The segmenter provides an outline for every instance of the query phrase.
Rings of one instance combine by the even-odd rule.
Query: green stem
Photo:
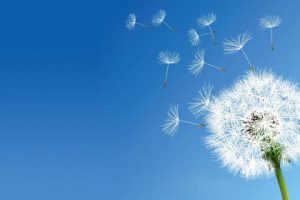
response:
[[[277,180],[279,185],[282,196],[282,198],[283,200],[287,200],[291,199],[289,197],[289,195],[285,181],[282,171],[280,167],[275,167],[275,171]]]

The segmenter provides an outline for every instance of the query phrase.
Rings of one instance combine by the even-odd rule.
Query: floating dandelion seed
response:
[[[143,27],[148,27],[148,26],[141,23],[137,22],[137,18],[135,14],[134,13],[130,13],[128,16],[128,17],[126,21],[126,28],[128,28],[130,30],[134,30],[137,24],[138,25],[139,25]]]
[[[209,14],[203,15],[197,20],[197,21],[199,25],[199,26],[204,27],[202,28],[208,27],[212,37],[214,43],[216,44],[216,42],[214,34],[211,28],[211,25],[216,22],[217,15],[216,17],[216,15],[212,13],[207,13]]]
[[[164,121],[166,122],[162,125],[162,129],[167,135],[172,136],[178,131],[179,125],[180,123],[184,123],[188,124],[193,125],[204,127],[204,124],[200,124],[180,119],[178,110],[179,106],[174,104],[171,104],[168,111],[168,118]]]
[[[259,22],[260,27],[263,29],[269,29],[270,31],[270,41],[272,51],[274,49],[273,36],[273,28],[274,28],[280,25],[280,24],[282,20],[279,16],[274,15],[272,16],[266,16],[261,18]]]
[[[225,54],[233,54],[239,52],[237,51],[241,51],[246,59],[249,65],[250,69],[252,68],[253,70],[253,67],[249,59],[244,50],[244,47],[252,38],[251,34],[249,32],[245,32],[247,33],[239,34],[237,38],[226,39],[223,43],[223,47]]]
[[[160,26],[162,23],[167,26],[167,28],[171,30],[172,32],[176,32],[175,31],[165,20],[166,16],[166,11],[164,10],[159,10],[158,13],[155,14],[152,19],[152,22],[154,26]]]
[[[195,29],[191,28],[188,32],[188,34],[189,40],[192,46],[198,46],[200,44],[201,40],[201,36],[210,35],[211,33],[198,34],[198,33]]]
[[[192,46],[198,46],[200,42],[200,37],[196,30],[194,29],[190,29],[188,32],[188,36]]]
[[[197,117],[199,117],[202,113],[208,109],[211,102],[213,100],[212,96],[211,92],[212,93],[213,86],[211,84],[205,83],[202,89],[203,90],[200,90],[198,95],[195,99],[194,97],[194,102],[190,103],[189,108],[192,113],[193,114]]]
[[[167,80],[168,76],[169,66],[172,64],[178,64],[176,63],[180,62],[180,55],[177,53],[176,52],[164,51],[165,52],[160,52],[158,58],[160,64],[164,64],[167,65],[165,76],[164,82],[164,86],[168,85],[167,84]]]
[[[226,71],[225,70],[224,68],[213,65],[206,62],[205,61],[205,50],[198,50],[194,56],[194,60],[192,62],[189,66],[189,71],[195,76],[196,76],[200,73],[201,73],[205,65],[216,69],[222,72]]]
[[[281,163],[288,165],[291,161],[299,159],[300,153],[300,136],[299,132],[300,108],[300,92],[296,85],[288,81],[282,79],[267,71],[260,72],[248,72],[244,78],[235,83],[233,87],[223,91],[220,96],[214,98],[207,109],[208,113],[207,118],[207,123],[210,130],[213,134],[207,137],[206,141],[208,145],[218,157],[222,164],[232,172],[240,175],[245,178],[253,178],[268,175],[275,172],[282,194],[283,200],[288,200],[289,196],[285,184],[281,169]]]

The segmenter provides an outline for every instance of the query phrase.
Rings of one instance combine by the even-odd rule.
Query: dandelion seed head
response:
[[[199,25],[199,26],[204,27],[209,26],[215,22],[217,17],[214,13],[209,13],[205,15],[202,15],[197,21]]]
[[[168,51],[160,52],[158,57],[159,63],[164,64],[170,65],[171,64],[178,64],[176,63],[180,62],[180,56],[179,54],[175,52],[171,52],[167,50]]]
[[[247,43],[247,42],[251,40],[252,38],[251,34],[249,32],[245,32],[247,33],[239,34],[236,38],[226,39],[223,43],[223,47],[225,54],[232,54],[237,52],[241,50]]]
[[[161,26],[160,25],[164,20],[166,16],[166,11],[164,10],[159,10],[158,13],[157,13],[153,16],[152,21],[153,25],[157,26]]]
[[[174,104],[171,104],[169,108],[168,113],[167,112],[168,117],[165,121],[165,122],[162,126],[162,131],[166,133],[167,135],[172,136],[177,132],[179,127],[180,121],[178,110],[179,106]]]
[[[293,161],[299,159],[300,153],[300,136],[299,132],[300,108],[300,92],[296,85],[275,75],[269,71],[261,71],[259,72],[250,72],[237,82],[230,88],[223,91],[218,97],[214,97],[207,109],[208,112],[206,120],[212,135],[206,137],[207,144],[222,163],[223,167],[227,168],[232,172],[240,175],[245,178],[252,178],[269,175],[273,172],[270,167],[270,163],[265,157],[264,153],[272,148],[274,143],[282,150],[282,159],[287,166],[290,163],[286,161]]]
[[[198,46],[200,43],[200,37],[198,33],[195,29],[193,29],[193,28],[189,30],[188,33],[189,40],[192,46]]]
[[[272,16],[266,16],[261,18],[259,22],[260,27],[263,29],[269,29],[279,26],[282,20],[279,16],[274,15]]]
[[[201,90],[199,91],[198,95],[194,100],[193,102],[189,104],[189,108],[192,113],[193,114],[197,117],[198,117],[209,108],[210,105],[213,100],[212,93],[213,86],[211,84],[205,83]]]
[[[128,16],[128,17],[126,21],[126,28],[130,29],[128,30],[133,30],[135,28],[136,22],[136,15],[134,13],[130,13]]]
[[[194,60],[192,62],[189,66],[189,71],[195,76],[199,75],[199,73],[201,73],[204,67],[205,61],[205,50],[199,50],[195,53],[194,58]]]

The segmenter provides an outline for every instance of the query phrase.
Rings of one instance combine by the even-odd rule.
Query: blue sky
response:
[[[0,3],[0,86],[0,134],[0,198],[10,200],[28,199],[32,200],[99,199],[145,200],[218,199],[238,200],[267,199],[280,199],[280,193],[275,178],[246,181],[221,169],[219,164],[202,143],[203,136],[210,134],[203,129],[182,125],[175,137],[171,138],[163,134],[160,127],[165,117],[170,102],[179,104],[181,117],[190,120],[195,120],[186,109],[187,105],[206,81],[213,84],[216,92],[223,88],[231,85],[247,68],[247,64],[241,54],[224,55],[221,44],[224,39],[249,30],[254,36],[245,49],[253,64],[259,68],[270,67],[278,74],[292,81],[299,82],[299,40],[300,30],[298,20],[300,16],[298,1],[237,1],[231,0],[155,1],[65,1],[53,1],[9,1]],[[208,12],[215,12],[218,17],[215,27],[218,44],[214,46],[209,38],[204,38],[201,47],[206,48],[206,58],[210,63],[222,66],[227,70],[222,74],[207,67],[196,79],[186,70],[195,50],[188,43],[186,34],[189,28],[196,27],[196,18]],[[128,13],[135,12],[140,22],[149,23],[152,17],[159,9],[165,9],[168,15],[167,20],[178,32],[172,33],[165,27],[144,29],[138,26],[133,32],[125,29],[125,23]],[[182,58],[181,63],[170,69],[168,88],[162,86],[165,68],[157,63],[158,52],[166,49],[179,52]],[[274,52],[269,51],[269,33],[258,28],[258,19],[265,14],[279,14],[283,19],[281,27],[274,31],[275,48]],[[292,199],[299,197],[300,165],[285,170],[286,179]]]

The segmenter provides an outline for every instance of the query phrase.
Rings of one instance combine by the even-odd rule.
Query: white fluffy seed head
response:
[[[205,61],[205,50],[203,50],[201,49],[196,52],[194,56],[194,60],[192,62],[189,66],[189,70],[194,76],[198,76],[202,71],[204,67]]]
[[[166,65],[174,64],[178,64],[176,63],[180,62],[180,56],[179,54],[175,52],[171,52],[167,50],[168,51],[161,52],[159,53],[158,60],[160,64],[168,64]]]
[[[166,11],[164,10],[159,10],[158,13],[157,13],[153,16],[152,21],[153,25],[157,26],[161,26],[160,25],[164,20],[166,16]]]
[[[194,101],[189,104],[189,110],[197,117],[198,117],[204,112],[209,110],[206,109],[208,109],[210,105],[213,100],[212,93],[213,86],[211,84],[205,83],[201,90],[199,92],[197,97],[192,100]]]
[[[246,45],[248,41],[252,39],[252,37],[250,33],[248,32],[244,32],[246,33],[240,34],[235,38],[227,39],[223,42],[223,47],[225,54],[232,54],[237,52],[241,50]]]
[[[189,30],[188,33],[189,40],[192,46],[198,46],[200,43],[200,37],[198,33],[195,29],[193,29],[193,28]]]
[[[217,16],[213,13],[209,13],[205,15],[202,15],[197,21],[199,25],[199,26],[204,27],[209,26],[215,22],[216,22],[216,20]]]
[[[136,15],[134,13],[130,13],[128,16],[128,17],[126,21],[126,28],[130,29],[128,30],[133,30],[135,28],[136,22]]]
[[[272,173],[272,165],[270,169],[270,162],[263,158],[263,149],[267,149],[271,141],[280,144],[283,148],[281,160],[286,164],[290,163],[285,161],[293,161],[298,159],[300,155],[300,136],[299,132],[300,108],[300,92],[297,86],[292,83],[274,75],[268,71],[263,71],[259,72],[250,72],[237,82],[230,88],[225,90],[211,102],[208,109],[207,122],[209,128],[212,134],[206,138],[207,144],[222,163],[223,166],[227,168],[232,172],[246,178],[253,178],[268,175]]]
[[[267,16],[260,18],[259,24],[262,29],[269,29],[279,26],[282,20],[279,16],[274,15],[272,16]]]
[[[170,106],[167,114],[168,116],[165,122],[162,126],[162,131],[166,133],[167,135],[172,136],[176,133],[179,127],[180,121],[178,110],[179,106],[174,104],[170,104]]]

